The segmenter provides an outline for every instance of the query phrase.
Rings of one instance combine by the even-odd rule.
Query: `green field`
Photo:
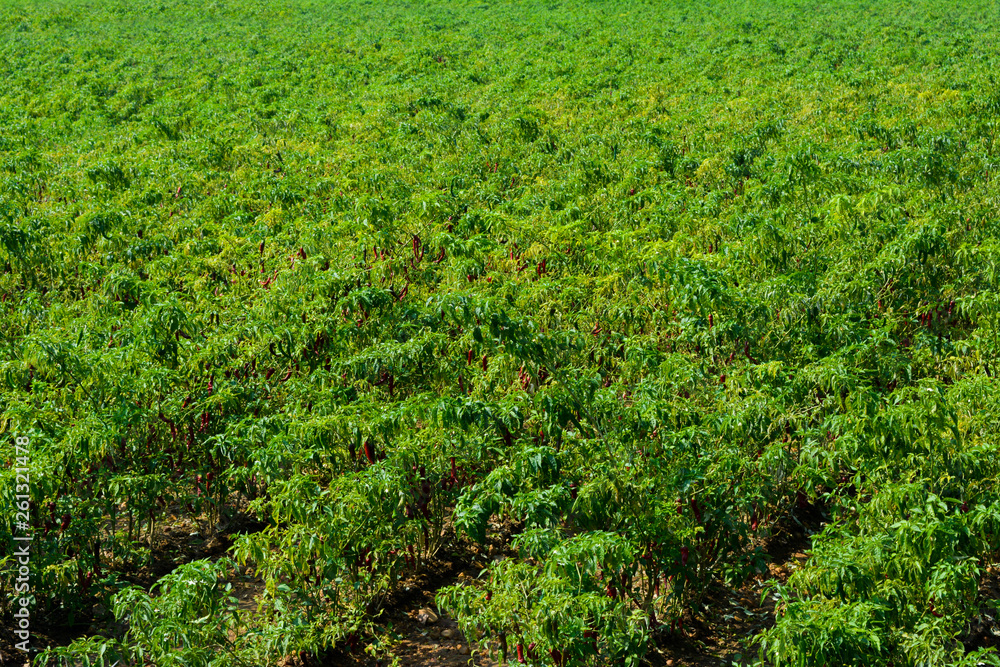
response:
[[[1000,169],[1000,5],[994,1],[724,0],[499,2],[3,0],[0,4],[0,502],[0,664],[23,664],[16,612],[29,608],[34,664],[131,666],[409,665],[407,637],[475,665],[722,665],[904,667],[1000,665]],[[29,593],[19,589],[18,536],[32,533]],[[409,617],[423,606],[443,617],[425,628]],[[437,640],[449,622],[457,640]]]

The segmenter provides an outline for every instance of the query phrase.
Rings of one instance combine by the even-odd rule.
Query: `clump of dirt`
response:
[[[646,659],[651,667],[713,667],[751,664],[759,652],[753,637],[774,625],[776,599],[768,594],[767,585],[771,579],[784,584],[792,572],[807,561],[812,535],[821,530],[828,518],[826,506],[819,502],[802,502],[773,526],[769,536],[757,542],[768,558],[768,574],[752,577],[737,588],[730,588],[717,581],[710,586],[699,608],[686,617],[683,629],[661,628],[656,637],[656,646]]]
[[[382,635],[390,640],[382,653],[374,657],[363,653],[358,645],[353,652],[347,647],[336,648],[318,656],[287,657],[285,667],[386,667],[396,658],[405,666],[430,665],[446,667],[495,667],[499,664],[488,657],[482,647],[471,645],[461,633],[454,619],[440,613],[435,604],[435,597],[439,589],[458,583],[471,583],[494,560],[513,555],[510,549],[511,538],[521,527],[509,521],[492,519],[486,545],[480,545],[463,538],[451,540],[420,572],[405,579],[393,594],[374,613]]]
[[[4,623],[0,630],[0,665],[7,667],[30,667],[30,656],[22,652],[15,647],[16,643],[20,640],[15,637],[9,623]],[[35,644],[33,635],[32,644]]]
[[[164,521],[154,535],[150,563],[138,569],[124,568],[121,573],[123,579],[148,590],[159,579],[181,565],[195,560],[208,559],[215,561],[224,556],[233,543],[233,538],[241,534],[249,534],[262,530],[266,525],[243,511],[237,511],[227,522],[215,527],[215,531],[209,531],[207,521],[196,517],[180,516],[172,520]]]
[[[471,656],[472,648],[462,635],[455,621],[445,616],[441,616],[431,623],[421,619],[420,610],[411,610],[402,612],[406,614],[406,619],[397,613],[398,624],[394,627],[401,637],[394,648],[393,655],[399,658],[402,667],[416,667],[420,665],[439,665],[447,667],[474,665],[482,667],[495,667],[499,663],[481,654]],[[434,593],[425,591],[429,598]]]
[[[389,652],[405,666],[432,665],[451,667],[474,665],[480,667],[495,667],[498,663],[487,656],[481,647],[473,647],[461,633],[454,620],[440,613],[435,604],[435,597],[439,589],[458,583],[472,583],[493,560],[513,555],[509,552],[510,537],[520,528],[508,521],[502,522],[492,521],[487,544],[479,546],[465,539],[455,540],[448,550],[441,552],[426,570],[406,580],[384,608],[384,624],[397,637]]]
[[[261,530],[265,525],[243,511],[234,511],[233,515],[224,523],[209,532],[207,519],[181,514],[161,522],[153,536],[148,563],[138,568],[120,564],[113,568],[121,582],[138,586],[148,591],[157,580],[182,564],[201,559],[216,560],[224,556],[237,535]],[[120,637],[124,631],[123,625],[116,622],[108,606],[100,601],[111,592],[106,590],[102,596],[96,585],[86,600],[88,604],[71,618],[59,609],[48,614],[37,613],[32,616],[31,639],[31,652],[27,655],[15,648],[16,641],[7,624],[0,628],[0,666],[17,665],[52,647],[68,645],[77,639],[90,636]],[[256,610],[255,596],[262,590],[263,582],[241,575],[233,581],[234,591],[242,609]],[[104,552],[101,557],[107,563],[110,559],[110,553]],[[178,506],[169,509],[179,513],[182,509]]]
[[[1000,568],[992,567],[987,568],[980,582],[977,599],[975,604],[976,612],[961,639],[966,651],[970,652],[982,648],[993,648],[1000,649],[1000,601]]]

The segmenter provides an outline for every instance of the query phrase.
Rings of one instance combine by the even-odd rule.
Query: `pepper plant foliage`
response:
[[[996,11],[990,2],[777,2],[565,3],[234,2],[5,2],[0,22],[0,460],[14,461],[13,435],[31,437],[34,624],[74,623],[100,601],[130,625],[120,639],[85,638],[46,655],[48,661],[110,658],[168,664],[266,664],[295,652],[358,647],[401,582],[459,543],[488,543],[502,523],[515,530],[505,552],[475,582],[443,588],[436,598],[480,648],[535,665],[639,663],[651,647],[697,620],[711,586],[737,587],[767,572],[767,536],[806,502],[824,505],[828,516],[801,569],[769,590],[779,599],[774,626],[753,640],[766,664],[946,665],[997,661],[968,642],[981,580],[998,561],[997,362],[1000,350]],[[151,595],[125,583],[152,560],[164,526],[186,516],[225,533],[239,510],[256,515],[264,529],[234,537],[230,557],[265,581],[256,614],[239,613],[224,592],[228,568],[194,561],[161,579]],[[17,481],[11,464],[0,471],[0,495],[12,505]],[[3,591],[14,590],[13,560],[3,557]],[[10,542],[14,514],[0,518],[0,541]]]

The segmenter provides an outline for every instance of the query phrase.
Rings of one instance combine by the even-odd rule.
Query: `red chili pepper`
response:
[[[698,524],[702,524],[702,517],[696,500],[693,497],[690,501],[690,505],[695,515]]]
[[[364,452],[367,459],[371,464],[375,463],[375,453],[374,446],[370,439],[367,439],[364,444]]]
[[[525,657],[524,659],[523,645],[519,643],[516,648],[517,655],[517,659],[520,664],[525,664],[526,662]]]
[[[689,557],[689,548],[686,546],[681,547],[681,565],[686,567]]]
[[[796,499],[797,505],[799,509],[804,509],[808,507],[808,498],[806,494],[803,490],[797,491]]]

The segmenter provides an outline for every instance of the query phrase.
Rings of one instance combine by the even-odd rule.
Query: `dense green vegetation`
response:
[[[698,613],[709,585],[737,586],[767,569],[761,542],[773,525],[805,503],[823,503],[831,518],[813,540],[807,563],[772,591],[780,599],[773,628],[754,640],[767,665],[998,665],[995,653],[963,645],[980,581],[1000,552],[998,363],[1000,319],[998,11],[995,2],[572,2],[48,1],[0,5],[0,461],[14,458],[13,435],[32,437],[35,619],[62,624],[100,600],[131,625],[121,639],[85,638],[44,658],[52,665],[86,654],[121,664],[250,665],[372,641],[379,604],[450,542],[484,541],[500,517],[516,527],[509,558],[492,562],[478,582],[442,588],[437,600],[481,646],[535,665],[640,664],[651,647]],[[177,513],[223,524],[246,503],[267,527],[238,538],[229,557],[263,576],[267,590],[250,632],[225,591],[228,561],[186,563],[150,591],[128,586],[122,575],[150,562],[150,536]],[[1,553],[3,591],[13,590],[10,550]],[[0,470],[4,502],[13,506],[14,472]],[[11,544],[13,513],[0,518],[0,543]]]

